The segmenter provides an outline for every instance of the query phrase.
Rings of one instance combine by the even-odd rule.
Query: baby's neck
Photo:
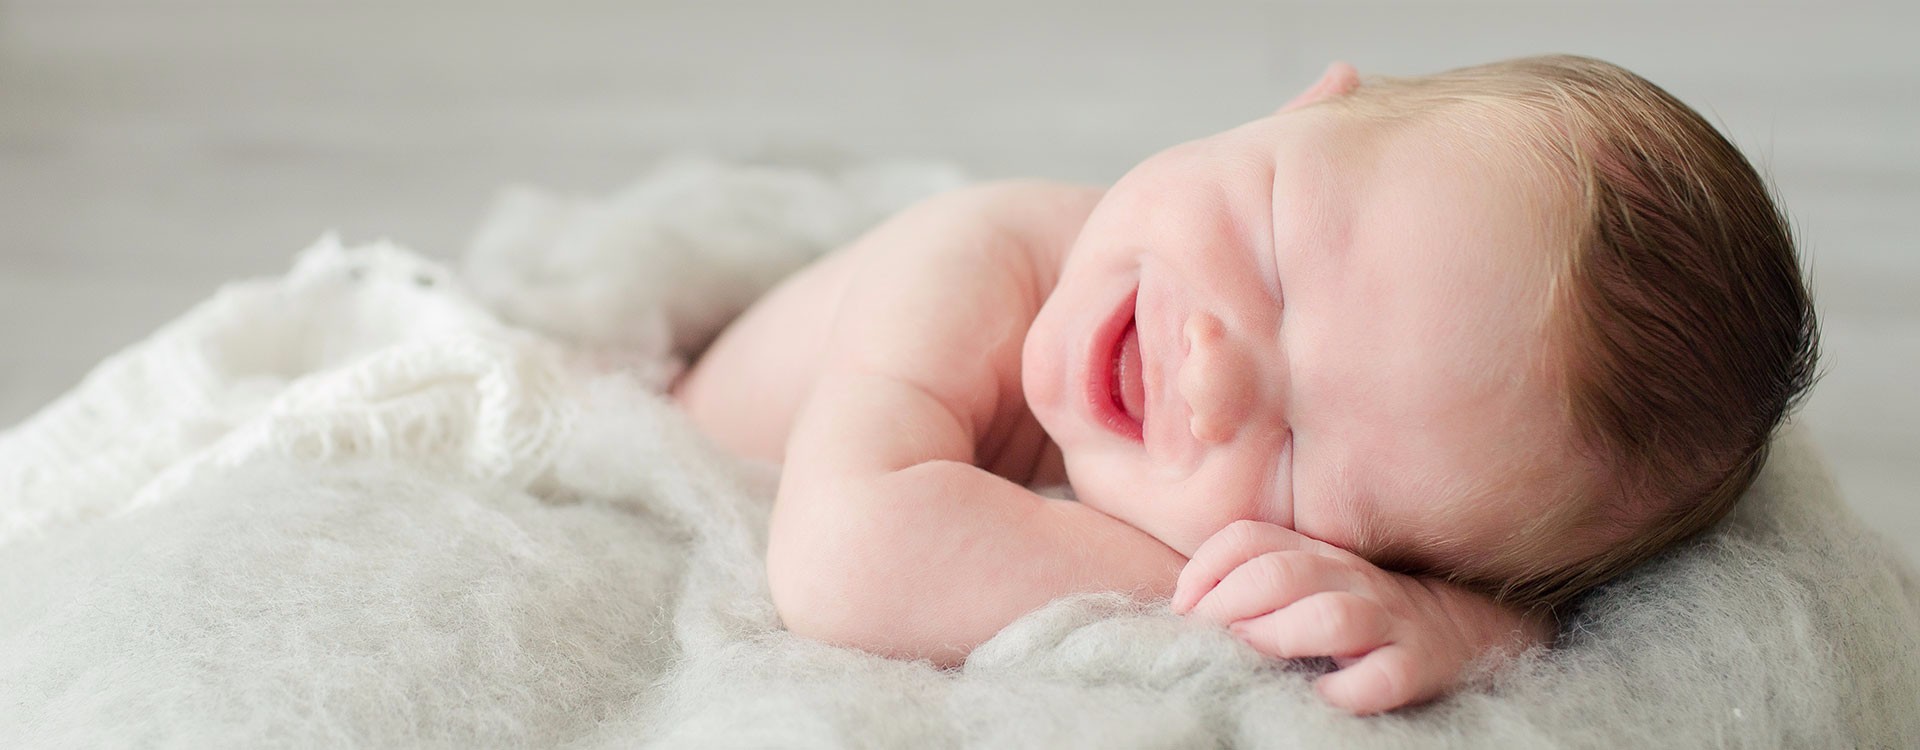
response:
[[[1049,436],[1043,446],[1033,474],[1025,484],[1030,487],[1064,485],[1068,483],[1063,456],[1057,444]]]
[[[1024,398],[1024,389],[1018,379],[1023,373],[1018,361],[1011,363],[1013,379],[1002,382],[995,416],[985,434],[976,438],[975,465],[1003,478],[1029,488],[1060,486],[1068,483],[1062,452],[1033,415]],[[1026,288],[1033,296],[1028,311],[1040,311],[1057,286],[1080,229],[1104,190],[1085,186],[1056,185],[1049,195],[1061,210],[1043,210],[1022,225],[1024,241],[1019,243],[1020,275],[1032,282]],[[1024,321],[1029,329],[1033,320]]]
[[[1059,448],[1044,430],[1023,403],[1002,405],[1001,414],[978,441],[975,451],[975,465],[1021,486],[1033,487],[1067,483],[1063,458]]]

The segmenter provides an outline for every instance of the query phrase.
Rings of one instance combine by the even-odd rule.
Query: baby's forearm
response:
[[[1185,558],[1141,531],[1077,503],[1048,499],[973,466],[953,461],[932,461],[865,482],[843,485],[833,497],[782,496],[776,513],[769,552],[769,573],[776,605],[789,630],[816,639],[900,658],[927,658],[945,667],[960,663],[971,650],[1022,615],[1059,596],[1075,592],[1113,590],[1149,597],[1168,596]]]

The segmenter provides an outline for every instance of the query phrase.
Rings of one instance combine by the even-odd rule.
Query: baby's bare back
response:
[[[1065,482],[1057,452],[1027,410],[1020,389],[1020,345],[1051,285],[1069,243],[1100,193],[1094,188],[1039,183],[991,188],[935,199],[942,207],[897,221],[885,231],[823,257],[777,286],[728,327],[673,389],[674,399],[704,433],[733,454],[781,464],[795,418],[825,367],[835,359],[861,358],[922,373],[984,373],[985,378],[955,378],[945,385],[973,407],[963,418],[984,419],[987,426],[975,448],[975,464],[1020,484],[1055,484]],[[900,335],[880,335],[855,348],[828,346],[838,313],[850,297],[881,300],[893,319],[876,322]],[[994,225],[1012,221],[1008,198],[1017,193],[1027,201],[1019,210],[1020,227]],[[1035,197],[1057,205],[1058,211],[1032,211]],[[1013,241],[1012,233],[1050,238],[1045,242]]]

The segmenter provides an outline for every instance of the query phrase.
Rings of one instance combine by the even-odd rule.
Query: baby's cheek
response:
[[[1062,348],[1047,323],[1047,310],[1043,309],[1040,315],[1030,327],[1022,347],[1021,378],[1022,395],[1029,409],[1049,432],[1059,429],[1060,425],[1048,423],[1057,420],[1056,414],[1064,403],[1067,377],[1065,358],[1056,351]]]
[[[1188,500],[1187,528],[1181,536],[1204,541],[1237,521],[1250,520],[1284,526],[1269,509],[1270,503],[1265,499],[1250,493],[1206,493]]]

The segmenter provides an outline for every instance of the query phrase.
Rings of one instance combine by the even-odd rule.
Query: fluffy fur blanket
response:
[[[895,167],[839,173],[679,164],[603,201],[517,191],[496,209],[458,274],[385,243],[348,249],[323,239],[285,277],[237,283],[96,369],[75,390],[0,438],[0,747],[271,746],[624,747],[1074,747],[1567,746],[1912,747],[1920,742],[1920,581],[1907,561],[1850,515],[1805,437],[1790,432],[1741,508],[1713,532],[1588,598],[1557,646],[1483,678],[1476,688],[1429,707],[1364,720],[1324,708],[1308,688],[1317,665],[1268,663],[1216,630],[1185,624],[1158,604],[1102,595],[1065,598],[1014,623],[952,673],[807,642],[781,632],[766,591],[761,555],[774,467],[739,463],[709,449],[657,395],[680,351],[699,344],[773,280],[912,198],[957,180],[941,170]]]

